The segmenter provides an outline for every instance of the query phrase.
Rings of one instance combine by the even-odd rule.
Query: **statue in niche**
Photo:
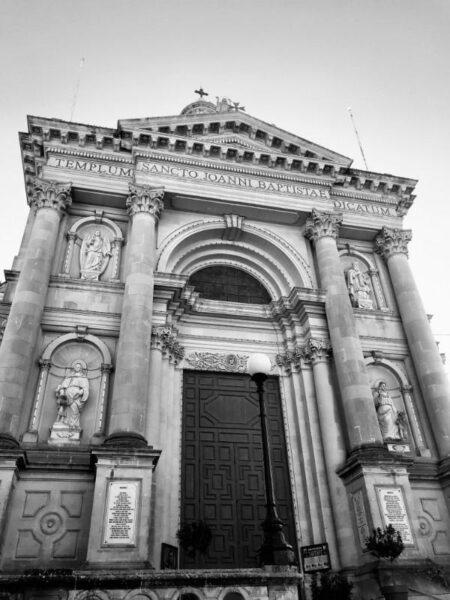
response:
[[[358,308],[369,309],[373,309],[373,301],[371,297],[371,290],[367,273],[361,271],[358,263],[354,262],[350,268],[346,271],[348,289],[352,305]]]
[[[406,418],[403,411],[398,412],[388,391],[386,382],[380,381],[374,392],[375,403],[379,425],[382,435],[384,441],[395,440],[407,440],[407,435]]]
[[[106,270],[111,254],[111,245],[109,240],[106,236],[102,236],[101,230],[97,230],[92,234],[86,236],[83,241],[80,254],[81,278],[87,280],[98,281],[101,274]]]
[[[87,364],[82,360],[78,359],[73,362],[66,376],[55,391],[58,408],[57,417],[55,422],[52,426],[50,440],[62,440],[67,439],[79,441],[81,433],[80,415],[89,396],[89,384],[87,376]]]

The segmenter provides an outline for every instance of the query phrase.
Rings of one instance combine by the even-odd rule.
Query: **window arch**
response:
[[[216,265],[203,268],[191,275],[188,285],[192,285],[202,298],[224,301],[255,304],[267,304],[271,302],[271,298],[265,287],[254,277],[241,269],[224,265]]]

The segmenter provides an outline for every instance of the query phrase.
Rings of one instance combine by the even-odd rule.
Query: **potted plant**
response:
[[[206,554],[212,539],[212,533],[210,528],[206,522],[202,520],[182,523],[180,528],[177,532],[177,536],[181,547],[189,557],[194,558],[197,552],[203,555]]]
[[[317,574],[313,577],[311,586],[312,596],[313,600],[351,600],[353,584],[341,573],[333,571],[327,571],[322,573],[319,582]]]
[[[396,530],[390,523],[385,529],[378,528],[374,529],[372,534],[366,541],[366,549],[379,559],[388,560],[392,563],[403,552],[404,546],[400,532]],[[386,600],[407,600],[408,596],[408,587],[404,585],[400,585],[392,583],[388,585],[383,585],[380,583],[382,593]]]

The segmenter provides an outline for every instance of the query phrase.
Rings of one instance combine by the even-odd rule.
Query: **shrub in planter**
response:
[[[388,559],[392,562],[394,560],[402,553],[404,546],[400,532],[396,530],[390,523],[383,531],[381,528],[373,529],[373,533],[366,541],[366,547],[372,554],[378,558]]]
[[[400,532],[396,530],[390,523],[385,529],[378,528],[373,530],[372,534],[366,541],[366,548],[375,556],[380,559],[388,560],[392,563],[402,553],[404,546]],[[407,600],[408,596],[408,587],[404,585],[380,585],[380,588],[386,600]]]
[[[313,577],[311,589],[313,600],[351,600],[352,594],[353,583],[349,582],[345,576],[337,572],[332,571],[328,571],[321,574],[320,581],[317,575]]]

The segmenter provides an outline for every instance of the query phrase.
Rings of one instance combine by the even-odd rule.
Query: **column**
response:
[[[117,350],[115,381],[110,410],[109,435],[105,443],[132,446],[148,445],[145,438],[152,323],[152,314],[154,279],[153,274],[156,241],[155,236],[156,225],[162,210],[164,189],[140,185],[130,184],[130,194],[127,200],[127,205],[130,218],[127,265],[119,340]]]
[[[314,382],[325,464],[339,551],[336,557],[337,563],[334,568],[355,564],[356,556],[352,523],[345,486],[336,473],[337,469],[345,463],[346,457],[346,449],[337,405],[330,373],[329,361],[330,347],[322,340],[310,338],[307,343],[305,350],[306,356],[311,360]]]
[[[29,201],[30,206],[35,209],[36,214],[28,242],[28,246],[19,277],[0,350],[0,446],[18,446],[17,441],[27,382],[38,336],[47,292],[60,224],[61,215],[71,203],[71,184],[43,180],[35,177],[33,193]]]
[[[342,267],[336,243],[339,226],[342,221],[342,216],[335,213],[313,211],[306,223],[305,235],[314,241],[321,284],[326,293],[325,308],[345,419],[350,450],[363,446],[383,443],[371,391],[366,373],[364,359]]]
[[[417,375],[434,435],[439,454],[442,458],[450,455],[450,436],[448,428],[450,421],[450,395],[447,377],[443,368],[441,357],[407,259],[407,245],[411,238],[411,231],[384,227],[376,239],[376,249],[385,259],[388,267],[394,292]]]

